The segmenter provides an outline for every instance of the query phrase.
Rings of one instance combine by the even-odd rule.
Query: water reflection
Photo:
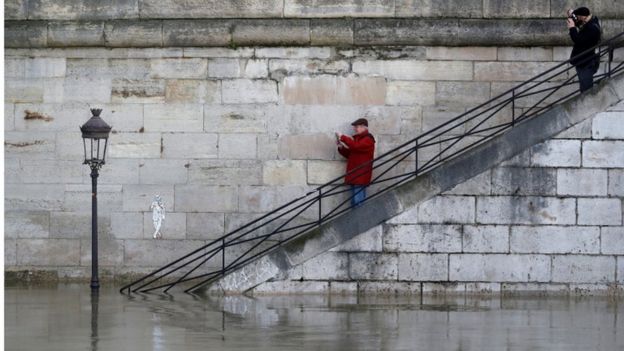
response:
[[[617,301],[604,298],[502,298],[479,299],[475,298],[346,296],[304,296],[204,298],[190,295],[119,295],[114,288],[102,288],[99,294],[92,294],[88,286],[76,285],[62,285],[48,288],[6,288],[5,293],[5,333],[7,350],[207,350],[515,350],[611,350],[624,349],[624,328],[618,318],[623,306]]]

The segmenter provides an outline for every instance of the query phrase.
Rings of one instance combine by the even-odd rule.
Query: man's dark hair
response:
[[[588,16],[591,14],[589,9],[586,7],[580,7],[573,11],[573,13],[574,15],[579,16]]]

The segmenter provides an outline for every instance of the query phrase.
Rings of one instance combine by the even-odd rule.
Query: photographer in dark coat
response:
[[[594,50],[581,55],[580,54],[600,43],[601,37],[601,28],[598,18],[592,15],[587,7],[581,7],[574,10],[569,10],[568,15],[567,24],[570,36],[574,44],[571,56],[571,64],[575,66],[580,84],[580,92],[590,89],[593,85],[593,77],[599,68],[600,59]]]

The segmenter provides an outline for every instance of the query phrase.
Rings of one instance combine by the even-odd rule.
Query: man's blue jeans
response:
[[[366,198],[366,186],[356,185],[351,185],[351,206],[354,207],[358,207]]]

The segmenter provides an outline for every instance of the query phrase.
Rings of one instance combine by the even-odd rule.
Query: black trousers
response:
[[[598,69],[598,65],[594,64],[587,65],[581,66],[576,66],[577,75],[579,80],[580,87],[580,91],[583,92],[592,88],[594,83],[594,75]]]

